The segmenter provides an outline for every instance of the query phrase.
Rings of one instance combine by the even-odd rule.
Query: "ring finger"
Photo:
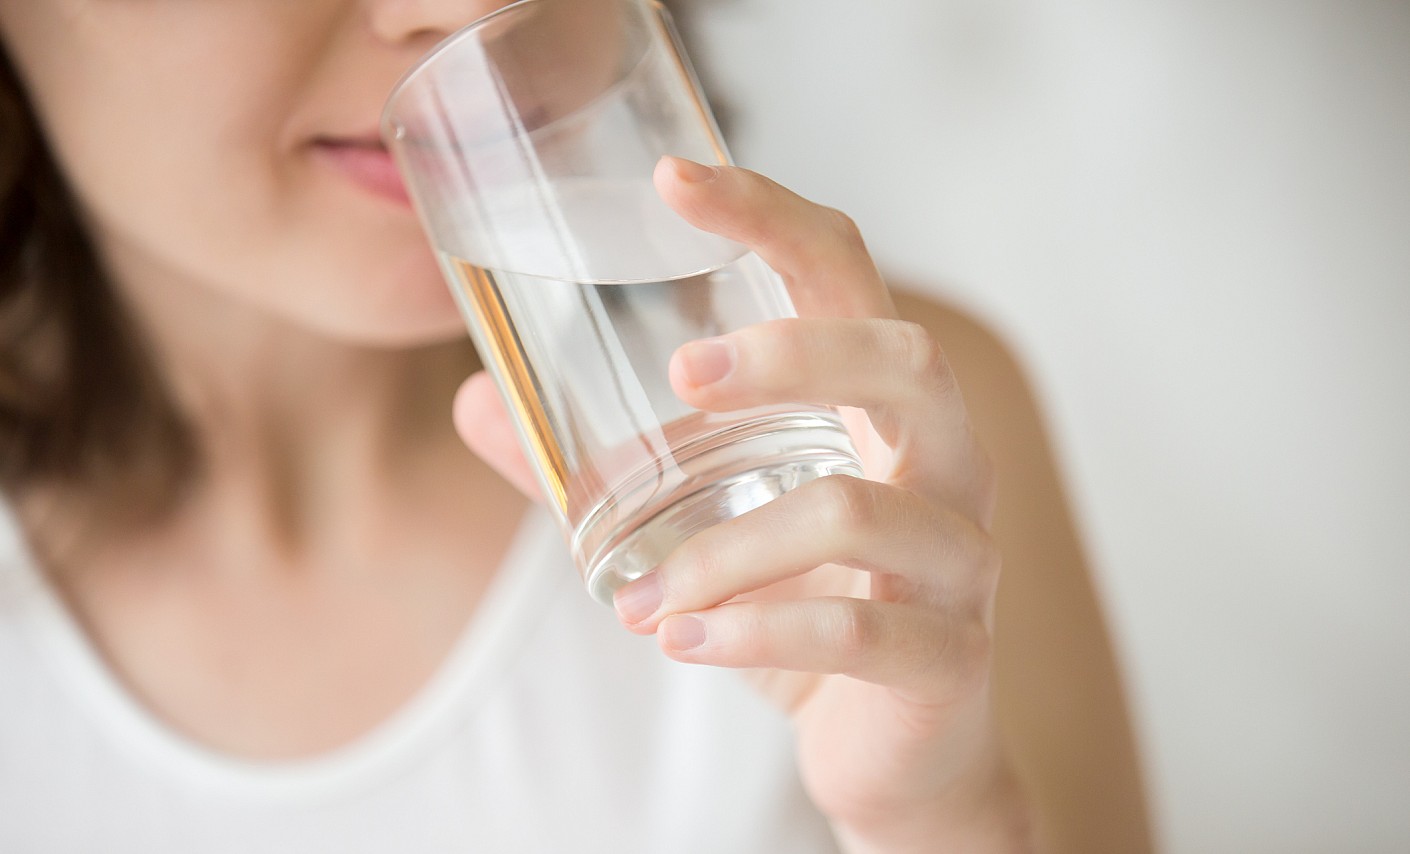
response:
[[[959,388],[941,348],[921,326],[900,320],[809,318],[765,322],[727,335],[689,343],[677,350],[670,367],[673,388],[686,403],[707,411],[728,411],[787,401],[863,408],[881,439],[896,453],[893,471],[876,475],[958,506],[983,522],[989,514],[987,459],[974,436]]]

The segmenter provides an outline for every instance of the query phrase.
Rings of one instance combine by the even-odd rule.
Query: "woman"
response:
[[[1023,617],[1034,600],[1062,632],[1050,648],[1016,628],[994,654],[996,482],[946,358],[924,326],[903,322],[850,222],[750,172],[663,161],[657,190],[688,221],[748,244],[790,280],[803,320],[736,332],[720,346],[687,345],[672,362],[675,391],[694,406],[721,410],[790,399],[863,407],[872,419],[868,480],[828,478],[690,541],[653,574],[618,592],[615,621],[577,590],[550,532],[519,490],[526,471],[412,216],[367,174],[384,156],[373,130],[382,98],[403,70],[448,32],[504,3],[390,0],[0,1],[6,70],[1,470],[18,532],[1,555],[0,656],[8,696],[0,720],[0,848],[7,850],[457,850],[956,851],[1138,850],[1145,845],[1137,780],[1109,658],[1059,507],[1040,501],[1026,511],[1058,531],[1012,522],[1015,550],[1035,563],[1009,598]],[[797,746],[779,717],[722,668],[748,668],[752,684],[787,715]],[[999,443],[1033,453],[1023,418],[1007,420]],[[1004,412],[1013,384],[1000,367],[985,411]]]

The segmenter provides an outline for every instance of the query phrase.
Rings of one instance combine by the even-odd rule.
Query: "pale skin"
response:
[[[19,510],[75,614],[129,690],[175,728],[217,749],[252,758],[314,755],[355,738],[389,715],[428,679],[471,614],[534,491],[499,404],[474,361],[411,211],[352,185],[323,159],[317,140],[362,135],[397,75],[446,32],[503,3],[384,0],[0,2],[0,36],[22,75],[115,284],[141,324],[210,463],[191,499],[166,523],[93,542],[51,509],[63,497],[39,493]],[[909,300],[904,321],[851,220],[747,170],[662,161],[654,176],[658,192],[687,221],[750,245],[787,280],[802,317],[683,347],[670,365],[676,394],[705,410],[793,400],[844,406],[865,457],[868,479],[828,478],[692,540],[616,600],[624,630],[656,634],[663,654],[689,663],[742,668],[795,721],[804,785],[849,851],[1141,851],[1148,847],[1139,780],[1112,657],[1022,381],[985,336],[950,313]]]

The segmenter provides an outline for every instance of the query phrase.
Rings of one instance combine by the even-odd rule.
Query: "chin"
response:
[[[373,285],[363,289],[344,287],[324,291],[322,297],[293,304],[285,304],[282,311],[273,305],[268,307],[306,329],[348,344],[378,348],[406,349],[437,344],[468,336],[464,321],[449,291],[437,273],[434,279],[419,277],[392,288],[382,284],[389,279],[380,279],[381,288]]]
[[[415,252],[389,270],[385,269],[354,287],[347,286],[356,280],[350,277],[338,283],[336,303],[330,300],[318,317],[306,319],[337,337],[375,347],[406,348],[429,345],[467,337],[465,324],[453,297],[433,259],[425,252]]]
[[[469,337],[463,320],[453,304],[448,304],[446,311],[396,311],[344,312],[334,318],[327,315],[306,320],[307,325],[315,327],[328,336],[352,344],[376,348],[408,349],[439,344]]]

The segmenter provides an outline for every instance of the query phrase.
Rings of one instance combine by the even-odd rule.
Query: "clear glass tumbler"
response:
[[[591,595],[608,603],[614,590],[650,570],[686,538],[711,525],[738,516],[814,478],[836,473],[861,476],[861,465],[835,410],[789,404],[725,413],[698,412],[675,396],[666,377],[669,358],[681,344],[795,313],[780,278],[746,247],[693,228],[661,202],[652,183],[653,168],[665,153],[722,165],[730,160],[665,10],[651,0],[521,0],[475,22],[442,42],[398,83],[385,108],[381,127],[486,367],[492,373]]]

